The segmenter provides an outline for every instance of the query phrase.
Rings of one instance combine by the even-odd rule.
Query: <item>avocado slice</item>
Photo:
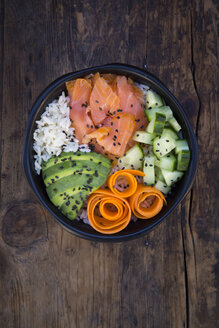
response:
[[[84,160],[80,161],[69,161],[69,160],[62,163],[56,164],[51,166],[43,171],[42,175],[43,175],[44,182],[47,188],[50,184],[51,184],[60,179],[66,176],[73,174],[77,174],[81,175],[81,173],[86,174],[87,176],[92,174],[97,174],[105,176],[109,174],[109,168],[103,165],[101,161],[97,163],[93,162],[86,163]]]
[[[58,156],[52,156],[46,163],[45,160],[42,164],[42,170],[43,172],[51,166],[62,163],[62,164],[66,161],[88,161],[92,162],[97,163],[101,162],[102,165],[107,167],[110,168],[111,164],[110,160],[106,157],[102,155],[95,152],[89,152],[87,153],[78,151],[76,152],[63,152]]]

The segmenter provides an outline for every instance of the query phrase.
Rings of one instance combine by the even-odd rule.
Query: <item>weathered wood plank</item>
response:
[[[215,116],[216,93],[211,91],[217,83],[215,67],[217,56],[214,49],[216,42],[215,17],[216,5],[210,1],[197,3],[193,7],[189,1],[93,1],[29,1],[3,1],[0,10],[4,15],[4,41],[1,33],[1,52],[3,80],[2,131],[1,151],[2,163],[1,179],[0,266],[0,325],[4,327],[104,327],[212,327],[216,326],[215,279],[216,253],[215,249],[216,228],[214,208],[216,204],[213,173],[218,169],[211,158],[216,159],[215,140],[216,123],[211,118]],[[125,62],[139,66],[146,62],[149,71],[158,76],[176,96],[182,105],[196,129],[200,100],[202,105],[198,123],[198,132],[201,155],[198,177],[192,193],[187,196],[183,204],[164,222],[146,237],[124,244],[99,244],[77,238],[64,231],[40,205],[27,183],[21,170],[24,133],[31,105],[40,92],[55,78],[70,71],[109,62]],[[207,196],[199,196],[200,185]],[[210,128],[213,138],[205,138]],[[207,79],[210,71],[212,80]]]

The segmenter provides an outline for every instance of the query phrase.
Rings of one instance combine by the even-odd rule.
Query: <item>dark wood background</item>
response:
[[[217,117],[218,105],[218,2],[214,0],[125,1],[93,0],[88,1],[54,0],[4,0],[0,6],[0,59],[1,159],[0,281],[0,327],[42,328],[46,327],[95,328],[150,328],[213,327],[219,326],[218,315],[218,224],[218,161]],[[26,181],[22,166],[22,157],[25,129],[32,104],[41,91],[51,82],[62,74],[87,67],[112,62],[128,63],[142,67],[146,64],[149,71],[161,79],[179,100],[193,125],[199,144],[199,166],[193,189],[173,214],[148,235],[140,239],[122,244],[105,244],[86,241],[73,236],[61,228],[40,204]]]

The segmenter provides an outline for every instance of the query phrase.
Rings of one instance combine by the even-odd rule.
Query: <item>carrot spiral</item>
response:
[[[89,198],[87,207],[88,217],[90,223],[93,228],[99,232],[106,234],[112,234],[118,232],[122,230],[129,224],[131,217],[131,209],[128,201],[117,196],[110,191],[99,189],[92,194]]]
[[[136,191],[128,200],[132,210],[133,214],[137,217],[143,219],[149,219],[153,217],[158,214],[161,210],[163,206],[164,202],[166,205],[166,201],[165,198],[161,192],[155,188],[154,187],[146,186],[142,185],[144,184],[138,184]],[[151,197],[152,195],[153,199],[152,203],[151,205],[149,201],[149,206],[144,206],[145,200],[147,203],[147,198]]]
[[[120,170],[116,172],[109,177],[107,182],[108,186],[113,193],[118,196],[125,198],[129,197],[134,194],[137,188],[137,181],[135,177],[136,176],[142,176],[146,175],[141,171],[137,170],[132,170],[127,169],[123,170]],[[115,183],[121,179],[121,178],[126,180],[127,182],[127,186],[125,190],[119,191],[116,186],[117,183]]]

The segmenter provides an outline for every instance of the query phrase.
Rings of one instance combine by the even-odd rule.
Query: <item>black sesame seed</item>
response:
[[[99,110],[102,111],[102,108],[100,107],[99,106]]]
[[[110,126],[113,126],[113,122],[109,123],[112,125]]]
[[[96,99],[96,103],[99,103],[98,99],[97,101]]]
[[[145,167],[149,166],[147,165],[149,164],[145,163]]]
[[[121,144],[119,141],[118,143],[119,147]]]
[[[118,133],[118,129],[114,130]]]
[[[114,141],[113,146],[116,146],[116,143]]]
[[[153,167],[153,165],[151,164],[148,165],[151,167]]]
[[[133,108],[133,104],[131,104],[131,108]]]
[[[167,142],[169,142],[168,138],[166,141]]]
[[[136,119],[135,122],[139,122],[140,120],[141,119]]]
[[[115,118],[120,119],[120,116],[118,116]]]

